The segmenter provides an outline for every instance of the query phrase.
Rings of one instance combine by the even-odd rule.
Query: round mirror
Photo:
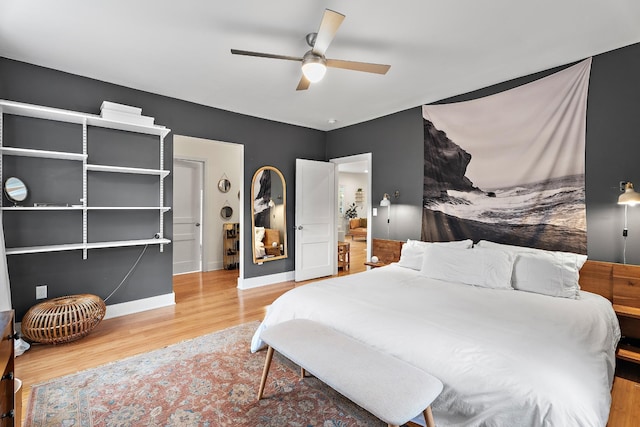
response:
[[[223,193],[227,193],[230,189],[231,188],[231,184],[229,180],[225,178],[219,180],[218,185],[219,190]]]
[[[19,202],[23,202],[27,198],[28,192],[27,188],[23,181],[18,178],[14,177],[10,177],[5,181],[4,190],[7,198],[15,204]]]
[[[225,206],[221,208],[220,214],[223,219],[230,219],[233,213],[233,209],[229,206]]]

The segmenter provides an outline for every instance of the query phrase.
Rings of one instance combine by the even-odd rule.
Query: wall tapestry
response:
[[[584,182],[586,111],[591,58],[564,70],[522,86],[487,97],[459,103],[423,106],[424,130],[424,180],[422,241],[444,241],[470,238],[476,241],[483,239],[509,244],[580,253],[586,253],[586,215]]]

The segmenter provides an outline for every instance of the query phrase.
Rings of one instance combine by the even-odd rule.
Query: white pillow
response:
[[[468,249],[473,246],[473,240],[469,239],[458,241],[434,242],[428,242],[416,240],[408,239],[407,244],[411,246],[426,247],[432,245],[445,245],[451,247],[465,248]]]
[[[403,243],[401,251],[400,258],[397,265],[403,267],[412,269],[417,271],[421,269],[424,253],[424,248],[422,247],[412,246],[406,243]]]
[[[403,267],[409,268],[417,271],[421,269],[424,255],[424,249],[429,246],[433,245],[462,248],[471,248],[473,244],[472,240],[445,242],[425,242],[408,239],[402,246],[400,257],[397,265]]]
[[[586,255],[567,252],[553,251],[502,244],[488,241],[479,241],[477,247],[492,248],[516,255],[512,279],[512,286],[518,290],[537,293],[551,296],[575,299],[579,298],[579,271],[587,259]]]
[[[265,233],[265,227],[254,227],[255,236],[254,236],[256,244],[257,243],[261,243],[264,237]]]
[[[436,279],[473,285],[482,287],[500,289],[512,289],[511,278],[513,267],[514,256],[504,251],[482,248],[475,248],[471,250],[435,245],[426,248],[420,275]]]

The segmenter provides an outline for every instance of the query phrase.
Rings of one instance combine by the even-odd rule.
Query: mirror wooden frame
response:
[[[252,251],[253,263],[258,264],[268,261],[284,259],[288,257],[287,242],[286,197],[286,183],[283,175],[278,169],[272,166],[265,166],[258,169],[253,176],[251,186]],[[257,227],[265,227],[260,241],[274,235],[278,237],[279,244],[271,245],[263,243],[262,247],[258,246],[257,237]],[[258,224],[271,224],[271,218],[275,220],[277,227],[273,228]],[[279,178],[282,185],[273,185],[275,177]],[[272,199],[272,187],[276,187],[276,193]],[[281,190],[282,194],[276,194]]]

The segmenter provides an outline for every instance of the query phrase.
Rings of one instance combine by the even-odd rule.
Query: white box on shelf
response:
[[[142,112],[142,108],[112,102],[108,101],[104,101],[101,105],[101,111],[106,110],[120,111],[125,113],[137,115],[141,115]]]
[[[105,109],[101,111],[101,116],[103,119],[131,123],[148,126],[153,126],[155,119],[154,117],[132,114],[114,110]]]

